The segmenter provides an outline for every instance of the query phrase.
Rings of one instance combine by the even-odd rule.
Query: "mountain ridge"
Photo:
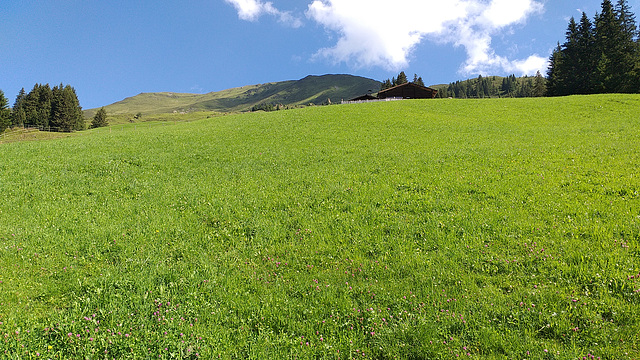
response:
[[[313,104],[318,105],[330,101],[334,102],[348,99],[370,92],[377,92],[381,85],[379,81],[363,77],[345,74],[329,74],[325,75],[310,75],[301,79],[242,86],[219,91],[202,94],[167,92],[152,92],[135,95],[103,107],[111,115],[136,114],[150,114],[180,112],[210,111],[223,112],[236,112],[249,111],[252,107],[262,104],[280,104],[288,106],[293,106]],[[92,117],[99,108],[85,110],[85,117]]]

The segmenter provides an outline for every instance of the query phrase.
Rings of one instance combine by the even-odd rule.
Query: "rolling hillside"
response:
[[[449,359],[639,360],[640,354],[640,183],[637,176],[640,95],[614,94],[527,99],[411,100],[234,114],[184,122],[133,124],[88,130],[57,139],[0,144],[0,338],[0,359]]]
[[[302,79],[245,86],[204,94],[171,93],[167,92],[157,93],[143,93],[104,107],[110,115],[129,114],[141,113],[146,114],[180,112],[209,111],[228,112],[249,110],[255,105],[267,103],[290,105],[322,104],[329,99],[334,102],[354,97],[366,93],[370,90],[377,91],[380,87],[380,83],[376,80],[350,75],[325,75],[321,76],[308,76]],[[85,112],[86,117],[91,117],[97,109],[90,109]]]

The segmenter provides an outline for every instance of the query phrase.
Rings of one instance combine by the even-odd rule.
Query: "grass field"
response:
[[[542,99],[433,100],[316,107],[286,111],[223,116],[167,126],[136,128],[137,124],[119,125],[120,131],[91,130],[70,138],[0,144],[0,357],[15,359],[225,358],[376,359],[640,359],[640,95],[611,95]]]

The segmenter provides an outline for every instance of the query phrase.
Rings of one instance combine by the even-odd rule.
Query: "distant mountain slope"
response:
[[[146,114],[176,112],[209,111],[229,112],[234,111],[246,111],[259,104],[268,103],[288,105],[322,104],[329,99],[333,102],[337,102],[358,96],[366,93],[370,90],[376,93],[380,88],[381,82],[367,78],[349,75],[325,75],[321,76],[308,76],[303,79],[246,86],[203,94],[167,93],[143,93],[106,106],[107,113],[111,115],[141,113]],[[85,112],[86,117],[91,117],[97,109],[92,109]]]

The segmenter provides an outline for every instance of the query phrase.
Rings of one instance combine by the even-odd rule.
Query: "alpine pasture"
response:
[[[0,357],[14,359],[170,359],[174,358],[273,359],[640,359],[640,101],[639,95],[600,95],[557,98],[411,101],[316,107],[267,113],[247,113],[151,127],[124,124],[59,139],[0,143]]]

